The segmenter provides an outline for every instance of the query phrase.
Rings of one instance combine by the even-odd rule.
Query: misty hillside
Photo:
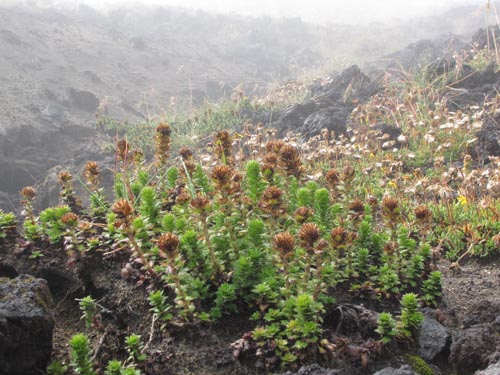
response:
[[[247,94],[262,94],[270,84],[280,83],[326,65],[330,72],[354,62],[376,61],[416,40],[451,33],[467,36],[485,23],[484,16],[474,15],[475,7],[460,8],[441,15],[393,24],[374,24],[362,27],[343,25],[319,26],[305,23],[298,19],[253,18],[161,7],[119,8],[105,15],[85,6],[72,10],[18,6],[0,7],[0,73],[2,100],[0,107],[0,152],[4,160],[0,172],[5,178],[0,184],[0,206],[11,208],[17,204],[17,193],[22,186],[37,182],[48,169],[58,164],[75,165],[90,152],[102,158],[99,137],[95,130],[95,114],[132,122],[141,121],[167,111],[186,111],[208,99],[228,98],[235,87],[241,83]]]

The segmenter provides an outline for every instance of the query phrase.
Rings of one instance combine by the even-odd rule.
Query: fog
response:
[[[305,21],[317,23],[329,23],[365,24],[372,22],[382,22],[397,19],[401,20],[445,12],[448,8],[466,5],[477,5],[479,9],[486,6],[488,0],[415,0],[411,1],[397,0],[355,0],[351,1],[343,0],[311,0],[307,1],[287,0],[255,0],[251,1],[245,0],[29,0],[25,2],[47,5],[55,3],[65,7],[77,6],[82,3],[89,5],[104,11],[117,6],[130,6],[138,4],[150,4],[166,6],[175,6],[194,9],[200,9],[211,12],[220,13],[235,13],[244,15],[301,18]],[[20,0],[0,0],[0,3],[20,3]]]

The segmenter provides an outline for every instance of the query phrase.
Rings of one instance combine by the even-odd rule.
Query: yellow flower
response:
[[[467,205],[468,202],[467,197],[463,196],[465,195],[462,195],[458,196],[457,200],[459,204],[463,206]]]

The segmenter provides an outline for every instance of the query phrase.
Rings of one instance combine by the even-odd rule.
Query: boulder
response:
[[[37,375],[43,372],[50,358],[52,346],[52,337],[54,325],[52,313],[53,303],[51,295],[45,280],[26,275],[20,275],[14,279],[0,278],[0,368],[4,374],[17,375]]]
[[[91,92],[77,89],[73,88],[69,88],[67,91],[67,103],[72,107],[83,111],[92,113],[97,111],[99,104],[99,100],[95,94]]]
[[[500,346],[500,338],[494,333],[500,331],[500,304],[487,301],[483,301],[463,320],[462,325],[464,329],[460,330],[453,334],[452,341],[450,349],[449,362],[462,371],[467,372],[472,372],[487,366],[490,362],[498,353],[498,349]]]
[[[500,361],[489,366],[485,369],[480,371],[475,372],[475,374],[473,375],[496,375],[500,374]]]
[[[417,373],[413,371],[411,367],[408,365],[404,365],[397,369],[390,367],[382,369],[373,374],[374,375],[418,375]]]
[[[478,132],[476,132],[477,142],[477,159],[482,162],[488,162],[488,156],[500,156],[500,124],[499,126],[500,115],[494,118],[486,121]]]
[[[418,355],[428,361],[432,361],[439,357],[439,355],[445,352],[449,348],[450,334],[446,328],[434,318],[427,316],[421,325],[418,339],[419,347]]]
[[[295,373],[294,373],[290,371],[286,372],[285,375],[340,375],[341,371],[337,369],[328,369],[321,367],[319,364],[316,363],[312,364],[303,366]]]
[[[297,130],[302,134],[312,136],[319,134],[322,129],[328,129],[329,132],[334,131],[336,135],[342,134],[346,134],[347,129],[346,120],[352,111],[345,108],[333,108],[335,107],[316,112],[308,116],[305,120],[303,126]]]
[[[278,134],[282,136],[289,131],[298,132],[308,137],[316,136],[324,128],[334,132],[338,135],[346,133],[348,119],[356,105],[367,101],[381,89],[379,83],[371,79],[360,70],[358,66],[353,65],[339,73],[328,81],[319,83],[315,82],[309,89],[314,99],[290,106],[280,113],[279,118],[272,125],[278,130]]]

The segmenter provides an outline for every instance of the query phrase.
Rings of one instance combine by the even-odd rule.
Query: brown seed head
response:
[[[211,175],[212,178],[218,186],[219,188],[222,187],[226,186],[230,183],[233,173],[233,169],[226,165],[216,165],[213,169]]]
[[[37,193],[35,188],[34,188],[30,186],[25,186],[27,187],[23,187],[21,191],[21,196],[23,199],[31,201],[35,198]]]
[[[169,125],[166,123],[161,123],[157,126],[156,131],[158,135],[158,136],[165,137],[170,137],[171,133],[171,129]]]
[[[196,170],[197,166],[195,162],[191,159],[187,159],[189,160],[184,160],[184,164],[187,170],[190,174],[193,174]],[[184,169],[181,170],[184,172]]]
[[[399,204],[397,199],[393,197],[385,196],[383,199],[383,208],[385,213],[392,214],[397,214],[398,206]]]
[[[87,181],[88,185],[97,185],[98,183],[100,172],[99,167],[97,163],[93,161],[90,161],[86,163],[84,171],[84,176]]]
[[[338,171],[335,169],[331,169],[326,173],[325,178],[329,186],[333,188],[337,186],[340,182],[340,177]]]
[[[298,152],[296,148],[289,144],[285,144],[285,145],[281,147],[279,154],[280,162],[282,166],[288,175],[293,175],[298,177],[302,171],[302,163]]]
[[[171,258],[175,257],[178,248],[180,243],[178,236],[172,233],[164,233],[159,237],[158,242],[158,248],[169,257]]]
[[[68,212],[61,217],[61,222],[67,226],[70,227],[75,227],[78,221],[78,217],[75,213],[71,212]]]
[[[283,191],[277,187],[273,186],[268,186],[264,191],[259,202],[259,207],[265,212],[275,214],[280,214],[282,210],[283,202]]]
[[[275,168],[277,166],[278,162],[278,156],[276,153],[272,153],[272,152],[270,153],[266,153],[263,158],[263,163],[272,165]]]
[[[119,160],[124,160],[126,157],[130,149],[130,146],[128,142],[124,139],[119,139],[116,146],[116,152]]]
[[[184,161],[190,160],[193,156],[193,154],[192,150],[186,147],[182,147],[179,151],[179,153],[181,157]]]
[[[85,175],[92,176],[96,177],[97,176],[101,173],[100,172],[98,164],[94,161],[90,161],[86,163],[85,168]]]
[[[308,219],[312,217],[314,213],[314,210],[310,208],[304,207],[300,207],[295,210],[294,215],[295,218],[297,222],[301,224],[305,223]]]
[[[304,223],[301,227],[299,233],[299,237],[302,241],[306,248],[310,248],[314,247],[314,243],[320,238],[320,232],[318,226],[314,223]]]
[[[205,195],[198,193],[195,198],[192,199],[190,205],[194,208],[198,210],[205,210],[209,207],[210,202],[209,198]]]
[[[349,235],[347,231],[347,230],[342,227],[337,227],[333,229],[332,229],[331,233],[330,233],[332,241],[332,242],[335,247],[345,245],[348,239]]]
[[[191,197],[189,193],[185,190],[183,190],[177,195],[176,199],[176,203],[177,205],[181,205],[185,204],[190,201]]]
[[[64,185],[70,182],[73,178],[73,177],[69,171],[68,171],[65,170],[58,173],[58,180],[59,184]]]
[[[129,200],[123,199],[118,199],[113,205],[111,209],[120,219],[125,219],[131,216],[134,212],[133,208],[128,201]]]
[[[363,214],[364,212],[364,206],[363,202],[359,199],[355,199],[354,201],[350,202],[349,207],[349,211],[350,211],[356,214]]]
[[[423,205],[422,205],[415,208],[415,215],[418,221],[422,222],[426,222],[429,221],[432,217],[432,213],[430,209],[427,206]]]
[[[295,241],[293,236],[288,232],[283,232],[275,235],[273,239],[273,243],[274,247],[279,253],[282,258],[286,258],[292,254],[295,246]]]
[[[225,160],[227,164],[232,164],[233,160],[232,159],[232,143],[233,141],[231,136],[228,131],[224,130],[218,132],[214,137],[214,147],[215,145],[214,151],[216,155],[219,160]]]
[[[286,143],[284,141],[280,140],[270,140],[266,145],[266,151],[272,153],[270,152],[275,153],[277,154]]]

